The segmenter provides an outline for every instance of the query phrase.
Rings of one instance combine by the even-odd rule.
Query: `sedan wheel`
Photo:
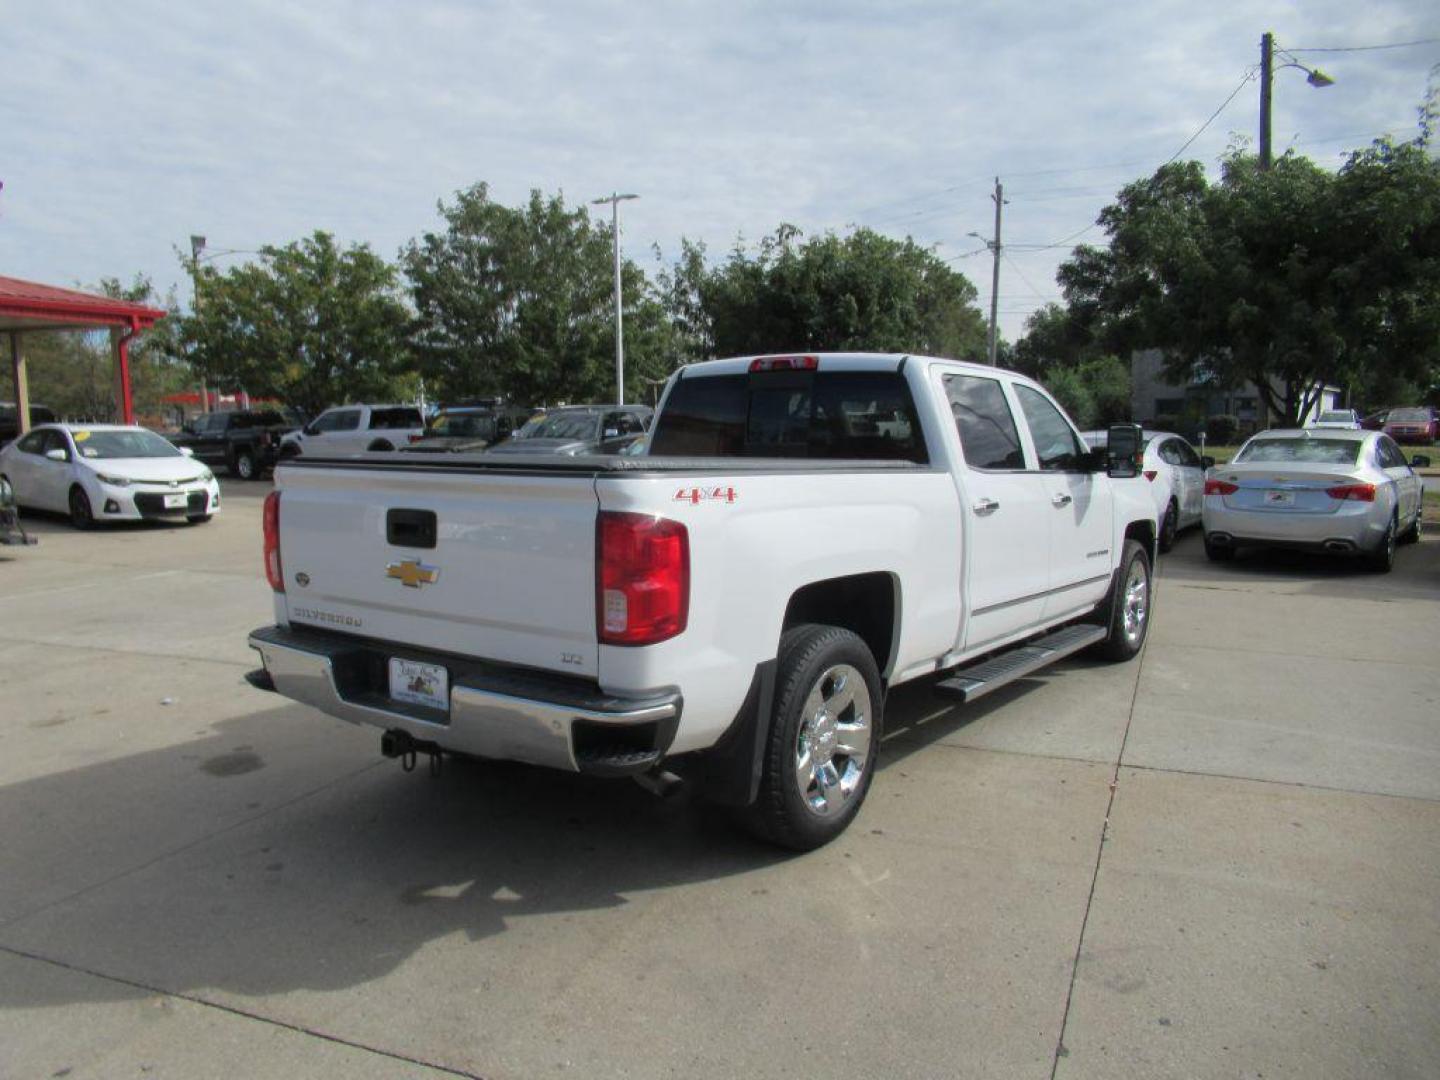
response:
[[[69,496],[69,508],[71,524],[77,529],[84,530],[91,528],[94,523],[93,513],[88,497],[82,488],[77,485],[71,488]]]
[[[1398,531],[1396,518],[1392,516],[1387,526],[1385,533],[1377,547],[1368,557],[1368,565],[1374,572],[1385,573],[1390,572],[1393,567]]]
[[[1158,551],[1165,554],[1170,551],[1174,545],[1178,529],[1178,508],[1176,502],[1172,499],[1167,506],[1158,541]]]

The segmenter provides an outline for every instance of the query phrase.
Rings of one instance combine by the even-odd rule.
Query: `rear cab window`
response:
[[[788,370],[679,378],[655,421],[649,453],[656,456],[737,456],[883,460],[929,462],[909,387],[902,374],[890,371],[814,371]]]

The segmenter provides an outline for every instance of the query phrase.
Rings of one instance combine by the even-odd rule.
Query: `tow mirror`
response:
[[[1139,475],[1143,436],[1141,426],[1134,424],[1116,424],[1109,427],[1107,441],[1107,458],[1106,473],[1113,478],[1130,478]]]
[[[1412,456],[1411,463],[1412,468],[1426,468],[1431,466],[1431,458],[1426,455],[1417,455]]]
[[[1216,463],[1214,456],[1205,455],[1200,457],[1201,467],[1204,469],[1211,469]]]

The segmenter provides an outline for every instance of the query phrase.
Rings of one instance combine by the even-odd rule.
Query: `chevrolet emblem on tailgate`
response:
[[[433,584],[438,578],[439,568],[426,566],[418,560],[411,560],[388,563],[385,576],[401,581],[404,586],[417,589],[423,584]]]

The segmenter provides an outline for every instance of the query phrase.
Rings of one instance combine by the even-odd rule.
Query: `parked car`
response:
[[[40,426],[0,451],[0,477],[9,481],[20,506],[69,514],[72,524],[81,529],[100,523],[126,520],[186,518],[193,523],[205,522],[220,509],[220,489],[210,469],[159,435],[138,426],[54,424]]]
[[[264,661],[250,683],[356,723],[374,725],[389,757],[457,752],[669,787],[685,771],[708,800],[743,808],[747,822],[776,844],[808,850],[840,834],[860,810],[883,750],[884,706],[890,688],[931,675],[935,691],[968,702],[1086,647],[1119,662],[1136,656],[1147,634],[1157,522],[1148,484],[1138,476],[1139,427],[1116,427],[1105,453],[1089,450],[1054,399],[1032,380],[990,367],[909,354],[740,357],[690,365],[669,382],[644,457],[474,454],[458,469],[430,454],[344,461],[344,470],[307,455],[281,469],[264,508],[264,559],[277,619],[249,635]]]
[[[202,414],[169,440],[178,447],[188,447],[196,458],[212,466],[223,466],[233,475],[246,480],[258,478],[276,463],[282,438],[297,428],[277,410],[237,410]]]
[[[15,439],[19,433],[18,409],[14,402],[0,402],[0,447]],[[41,424],[57,422],[58,418],[51,409],[43,405],[31,404],[29,408],[30,428]]]
[[[481,450],[508,437],[531,418],[532,410],[500,403],[443,406],[427,423],[423,437],[403,449],[420,452],[439,452]]]
[[[1310,428],[1348,430],[1361,430],[1361,420],[1357,412],[1352,409],[1323,411],[1317,418],[1305,425]]]
[[[489,453],[512,454],[618,454],[642,438],[649,427],[655,410],[643,405],[578,405],[553,409],[525,424],[508,439],[491,447]]]
[[[1143,433],[1142,474],[1148,482],[1160,522],[1159,551],[1168,553],[1180,531],[1201,524],[1205,470],[1214,464],[1214,458],[1200,456],[1189,442],[1179,435],[1145,429]],[[1107,444],[1107,431],[1087,431],[1082,436],[1091,448],[1104,449]]]
[[[1398,443],[1412,443],[1432,446],[1440,437],[1440,413],[1429,407],[1409,407],[1390,410],[1383,427],[1384,432]]]
[[[1228,560],[1241,548],[1271,546],[1363,557],[1377,571],[1386,572],[1392,568],[1396,544],[1419,539],[1423,485],[1413,469],[1429,464],[1429,459],[1419,456],[1408,462],[1396,442],[1383,432],[1295,429],[1267,431],[1249,438],[1229,464],[1214,468],[1205,482],[1203,521],[1205,551],[1211,560]]]
[[[1387,408],[1369,414],[1362,418],[1360,422],[1361,429],[1379,431],[1384,429],[1385,422],[1392,410]]]
[[[282,458],[308,452],[347,453],[394,450],[419,440],[424,435],[425,426],[420,409],[412,405],[353,404],[328,408],[301,429],[289,433],[282,438],[279,453]]]

